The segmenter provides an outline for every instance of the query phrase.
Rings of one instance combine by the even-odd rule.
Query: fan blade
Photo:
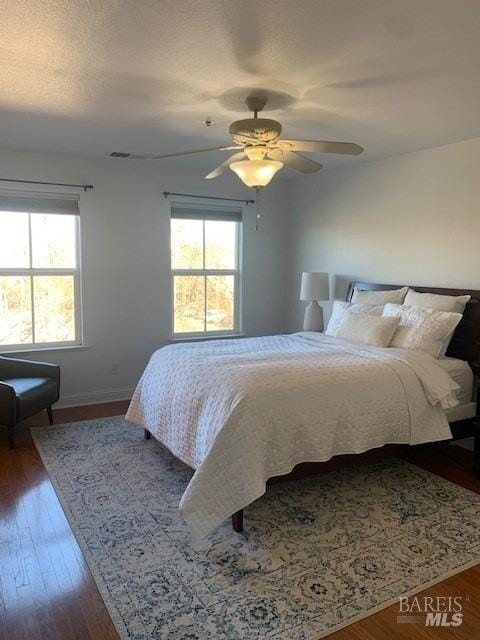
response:
[[[247,157],[244,152],[234,154],[228,158],[215,169],[206,176],[205,175],[206,179],[212,179],[217,177],[223,173],[229,166],[233,162],[242,160]]]
[[[226,146],[221,146],[217,147],[200,149],[196,150],[174,153],[170,154],[149,156],[150,159],[164,159],[194,154],[207,152],[218,151],[225,151],[230,150],[241,149],[243,146],[235,145],[230,145]]]
[[[285,165],[303,173],[312,173],[322,169],[323,165],[302,155],[292,151],[288,151],[277,148],[269,151],[268,153],[268,157],[274,160],[278,160],[284,163]]]
[[[321,141],[309,140],[280,140],[275,143],[279,147],[286,150],[308,152],[329,153],[340,154],[357,155],[361,154],[364,150],[362,147],[354,143],[342,142]]]

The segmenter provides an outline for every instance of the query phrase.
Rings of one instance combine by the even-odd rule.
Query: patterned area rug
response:
[[[246,510],[244,534],[236,534],[227,522],[206,540],[193,543],[178,510],[178,502],[193,473],[154,440],[144,441],[142,431],[119,417],[32,430],[32,435],[121,638],[140,640],[248,640],[268,637],[277,640],[316,640],[397,600],[399,595],[413,593],[480,561],[480,496],[402,461],[394,460],[333,472],[317,478],[271,486],[265,495]]]

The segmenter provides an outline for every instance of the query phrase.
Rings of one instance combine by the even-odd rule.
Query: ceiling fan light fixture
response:
[[[230,168],[248,187],[257,188],[268,185],[276,173],[284,166],[283,162],[272,160],[244,160],[231,163]]]
[[[267,153],[267,146],[247,146],[243,149],[249,160],[264,160]]]

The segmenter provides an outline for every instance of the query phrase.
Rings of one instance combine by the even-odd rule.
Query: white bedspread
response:
[[[325,461],[338,454],[358,453],[390,443],[414,444],[451,438],[451,433],[443,409],[457,404],[453,393],[457,386],[430,356],[398,349],[362,347],[322,334],[305,332],[296,334],[244,339],[183,343],[164,347],[153,354],[133,396],[126,418],[147,429],[195,472],[180,502],[180,508],[195,536],[205,536],[233,513],[264,494],[267,478],[287,473],[298,463],[306,461]]]

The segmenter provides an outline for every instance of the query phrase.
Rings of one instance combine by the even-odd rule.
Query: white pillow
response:
[[[354,288],[351,302],[378,305],[383,305],[387,303],[402,304],[408,291],[408,287],[404,287],[399,289],[393,290],[365,291]]]
[[[333,304],[332,313],[329,320],[328,325],[325,331],[325,335],[335,336],[338,329],[342,323],[347,313],[365,314],[369,314],[377,316],[381,316],[383,311],[383,306],[360,304],[356,304],[349,302],[339,301],[335,300]]]
[[[410,289],[408,292],[404,301],[404,305],[425,307],[441,311],[463,313],[466,305],[472,297],[470,295],[456,296],[443,295],[427,293],[420,293]],[[438,357],[444,357],[453,336],[455,330],[452,330],[444,340]]]
[[[399,317],[377,317],[372,315],[364,314],[348,313],[336,333],[336,337],[348,340],[357,343],[361,343],[378,347],[387,347],[390,343],[400,321]]]
[[[384,305],[383,316],[400,318],[400,323],[389,346],[422,351],[436,358],[440,355],[443,343],[447,336],[454,331],[463,316],[458,313],[438,311],[433,309],[413,306],[389,304]]]
[[[448,312],[463,313],[466,305],[472,297],[469,295],[457,296],[443,295],[427,293],[421,293],[417,292],[412,289],[409,289],[403,303],[404,305],[430,308],[435,310]]]

